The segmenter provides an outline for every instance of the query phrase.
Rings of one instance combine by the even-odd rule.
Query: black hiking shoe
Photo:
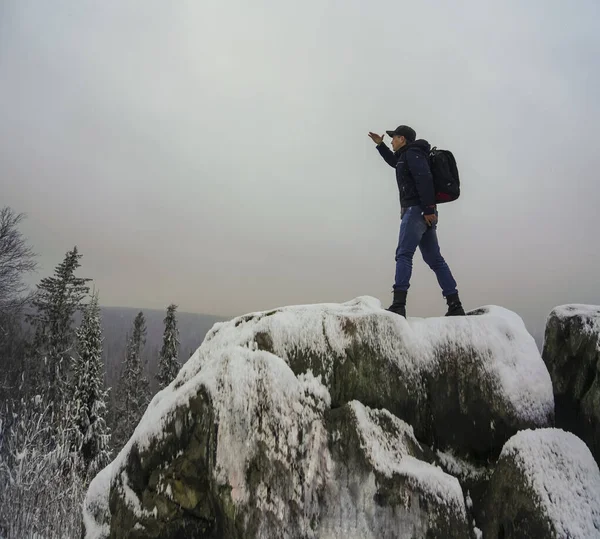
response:
[[[458,293],[448,295],[446,299],[448,306],[448,310],[445,316],[464,316],[465,312],[461,303]]]
[[[393,295],[393,302],[387,310],[391,312],[395,313],[406,318],[406,300],[407,292],[400,290],[394,290]]]

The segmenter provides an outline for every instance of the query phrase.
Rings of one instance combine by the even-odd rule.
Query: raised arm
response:
[[[369,136],[376,144],[377,149],[383,158],[391,167],[395,168],[398,161],[398,156],[393,153],[387,146],[383,141],[383,135],[378,135],[372,132],[369,132]]]
[[[397,164],[398,160],[398,156],[382,141],[381,143],[377,145],[377,149],[382,157],[390,166],[395,168]]]

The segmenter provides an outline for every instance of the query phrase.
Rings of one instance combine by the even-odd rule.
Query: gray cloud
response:
[[[243,2],[3,2],[0,8],[0,168],[2,203],[29,214],[24,230],[40,254],[43,275],[49,273],[74,243],[84,252],[83,273],[94,278],[104,304],[161,308],[174,300],[184,310],[227,315],[286,304],[347,300],[364,293],[390,301],[399,210],[393,171],[379,158],[366,134],[408,123],[433,144],[454,150],[462,173],[463,195],[458,202],[441,208],[440,241],[467,307],[499,303],[541,322],[551,306],[565,302],[600,303],[597,208],[600,203],[598,138],[600,79],[596,67],[600,47],[598,2],[580,0],[576,9],[559,2],[425,2],[408,4],[397,2]],[[442,312],[437,282],[417,253],[408,309],[416,316]]]

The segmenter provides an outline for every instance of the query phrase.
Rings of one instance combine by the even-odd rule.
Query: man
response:
[[[418,246],[424,259],[435,273],[438,281],[448,305],[446,316],[464,315],[465,313],[458,295],[456,282],[447,264],[441,254],[436,232],[438,217],[435,201],[433,180],[428,161],[430,146],[426,140],[416,140],[416,131],[402,124],[393,131],[385,131],[391,138],[392,152],[383,141],[383,136],[369,131],[369,137],[376,143],[378,152],[388,164],[396,169],[396,179],[399,190],[401,210],[401,224],[398,245],[395,258],[396,262],[395,282],[393,289],[393,304],[387,309],[406,318],[406,299],[412,272],[412,259]]]

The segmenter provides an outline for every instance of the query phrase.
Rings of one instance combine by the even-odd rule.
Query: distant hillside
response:
[[[106,367],[106,386],[115,388],[123,363],[126,347],[127,335],[131,331],[134,319],[138,312],[142,311],[146,319],[147,331],[147,341],[142,356],[147,363],[146,370],[150,376],[151,387],[156,390],[154,375],[162,342],[164,327],[163,321],[167,310],[160,310],[114,307],[102,307],[102,324],[104,332],[104,359]],[[178,327],[180,332],[180,350],[179,357],[181,364],[185,363],[190,356],[201,344],[206,334],[214,324],[228,319],[211,315],[177,312]]]

